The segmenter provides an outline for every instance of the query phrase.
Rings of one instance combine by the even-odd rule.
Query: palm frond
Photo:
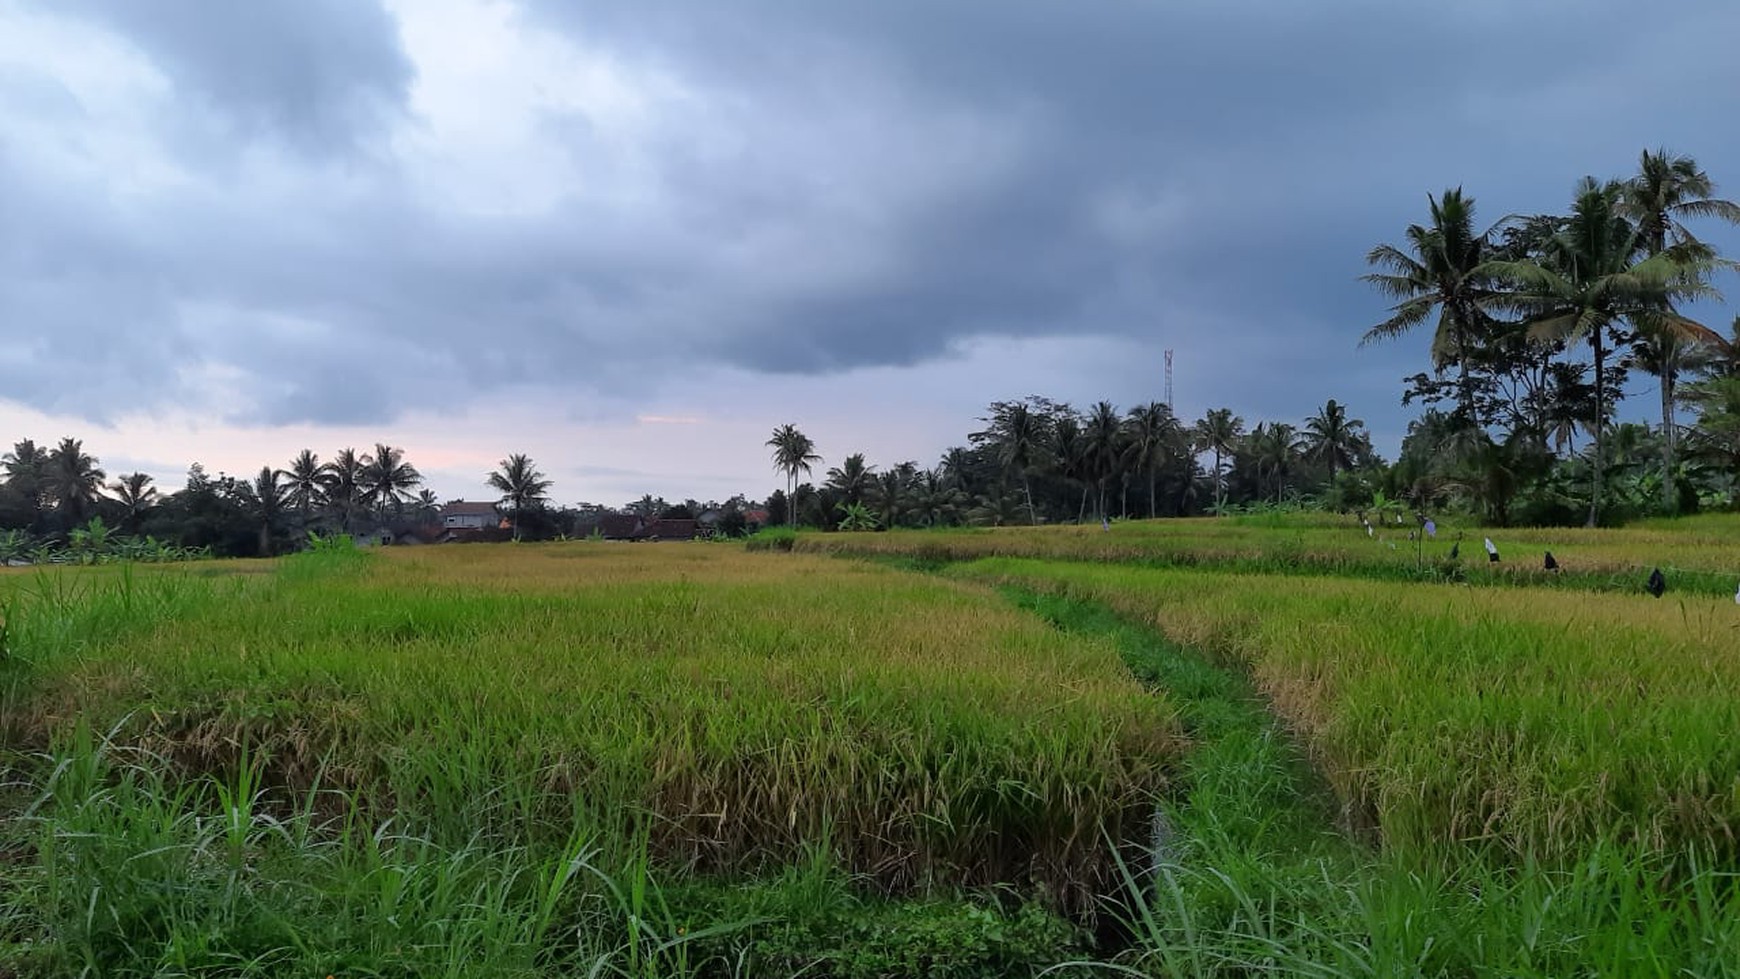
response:
[[[1536,340],[1561,340],[1576,336],[1582,310],[1574,310],[1554,315],[1548,315],[1531,319],[1528,326],[1529,336]]]
[[[1362,281],[1372,284],[1388,297],[1399,299],[1406,299],[1421,293],[1425,288],[1423,280],[1414,276],[1393,274],[1371,273],[1360,277]]]
[[[1643,332],[1669,336],[1689,342],[1719,347],[1726,345],[1724,338],[1718,333],[1703,324],[1672,311],[1651,311],[1632,315],[1631,320]]]
[[[1372,327],[1362,337],[1358,345],[1363,347],[1379,340],[1396,338],[1426,320],[1436,304],[1431,300],[1423,297],[1402,303],[1393,308],[1394,316]]]
[[[1419,278],[1424,277],[1426,271],[1423,265],[1412,256],[1390,244],[1380,244],[1367,252],[1366,261],[1369,265],[1391,269],[1398,274],[1406,277]]]
[[[1701,199],[1682,202],[1669,208],[1669,212],[1676,215],[1683,215],[1696,218],[1712,218],[1740,225],[1740,204],[1724,200]]]

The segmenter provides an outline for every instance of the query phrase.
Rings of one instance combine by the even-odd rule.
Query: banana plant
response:
[[[25,559],[29,551],[31,542],[28,534],[21,530],[0,530],[0,568]]]

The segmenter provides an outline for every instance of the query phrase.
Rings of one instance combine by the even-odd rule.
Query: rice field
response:
[[[278,565],[234,564],[215,576],[171,570],[62,570],[0,579],[10,644],[5,732],[16,771],[31,767],[17,749],[47,751],[95,731],[150,769],[247,785],[265,812],[290,812],[308,798],[307,817],[399,825],[430,846],[462,849],[483,830],[516,846],[557,853],[577,839],[616,855],[639,850],[662,877],[757,877],[819,859],[871,892],[900,896],[997,885],[1055,910],[1081,912],[1115,882],[1115,843],[1138,843],[1183,742],[1169,702],[1136,682],[1106,645],[1060,634],[980,589],[859,564],[706,545],[636,547],[579,543],[304,555]]]
[[[1404,524],[1370,513],[1370,533],[1355,514],[1277,514],[1226,518],[1199,518],[1114,522],[1106,530],[1097,525],[909,530],[800,536],[795,546],[801,551],[847,555],[913,557],[938,562],[1004,557],[1216,568],[1249,573],[1307,573],[1386,580],[1447,580],[1480,585],[1562,587],[1641,592],[1651,570],[1661,568],[1672,591],[1734,597],[1740,588],[1740,515],[1716,514],[1621,529],[1547,528],[1480,528],[1443,521],[1430,539],[1410,517]],[[1501,559],[1490,563],[1483,544],[1490,536]],[[1545,569],[1546,553],[1553,553],[1558,569]]]
[[[1068,528],[799,535],[793,553],[710,544],[485,545],[362,553],[331,548],[275,562],[0,571],[0,975],[782,975],[835,976],[1104,974],[1181,975],[1734,975],[1740,964],[1740,633],[1740,522],[1720,515],[1619,531],[1491,531],[1506,561],[1487,564],[1475,530],[1439,527],[1438,550],[1462,535],[1463,562],[1425,561],[1339,517],[1284,516]],[[1638,571],[1667,570],[1665,597],[1644,594]],[[1521,565],[1533,549],[1552,549],[1563,571]]]

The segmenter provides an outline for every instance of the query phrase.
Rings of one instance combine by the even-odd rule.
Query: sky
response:
[[[786,422],[812,436],[828,467],[854,451],[883,466],[911,458],[928,465],[972,431],[988,402],[1038,394],[1084,406],[1105,398],[1123,407],[1164,398],[1164,351],[1175,351],[1174,408],[1186,421],[1224,405],[1248,420],[1300,420],[1336,397],[1391,456],[1417,409],[1400,405],[1401,378],[1426,368],[1427,333],[1360,349],[1387,303],[1360,281],[1367,249],[1426,219],[1427,194],[1460,185],[1477,199],[1479,223],[1565,208],[1579,176],[1627,176],[1645,147],[1692,154],[1730,196],[1740,196],[1740,130],[1734,124],[1740,4],[1695,0],[1642,8],[1605,0],[1473,0],[1451,5],[1368,0],[1103,0],[250,0],[0,0],[0,442],[78,436],[112,476],[140,469],[177,488],[188,465],[246,475],[304,449],[400,445],[441,498],[491,498],[483,478],[507,453],[527,452],[552,479],[558,503],[761,496],[782,484],[763,442]],[[1643,378],[1621,415],[1644,419],[1654,401]],[[1740,302],[1695,311],[1723,329]],[[1729,254],[1740,253],[1740,234],[1701,228]]]

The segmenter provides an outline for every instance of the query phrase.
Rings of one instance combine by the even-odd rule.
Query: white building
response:
[[[467,502],[462,500],[447,503],[442,507],[441,514],[444,528],[452,530],[473,530],[500,527],[501,517],[494,504],[481,502]]]

